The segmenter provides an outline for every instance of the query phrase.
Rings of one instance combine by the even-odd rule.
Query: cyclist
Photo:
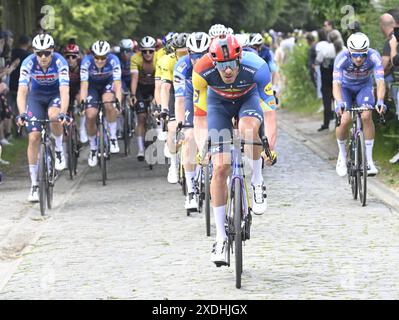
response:
[[[272,87],[275,88],[275,84],[277,79],[276,76],[277,66],[274,61],[270,50],[263,43],[263,36],[259,33],[255,33],[250,35],[250,42],[249,46],[254,50],[255,50],[260,57],[265,60],[269,67],[272,77]],[[265,106],[264,110],[264,115],[266,135],[268,138],[270,144],[270,148],[276,157],[275,148],[277,136],[277,123],[276,104],[271,106]]]
[[[103,40],[98,40],[92,45],[91,49],[92,53],[84,57],[81,66],[81,100],[86,102],[86,119],[90,145],[90,151],[88,159],[89,166],[94,167],[98,164],[97,149],[97,127],[96,122],[98,111],[98,104],[94,103],[101,100],[105,102],[110,101],[115,101],[115,97],[118,101],[122,101],[121,68],[119,60],[116,55],[110,53],[111,49],[109,43]],[[116,118],[118,113],[112,103],[105,103],[105,114],[110,133],[110,152],[114,154],[120,151],[116,134],[117,126]]]
[[[364,130],[366,150],[366,157],[368,165],[368,175],[372,176],[377,174],[378,170],[375,166],[372,157],[372,153],[375,133],[375,129],[372,117],[372,109],[375,108],[380,114],[386,111],[386,107],[384,103],[385,90],[384,73],[381,56],[377,51],[369,47],[369,38],[363,33],[358,32],[351,35],[347,41],[347,49],[344,49],[336,58],[334,63],[333,82],[333,94],[336,101],[335,111],[338,116],[342,116],[340,126],[336,128],[336,134],[339,152],[336,168],[337,175],[344,177],[347,173],[346,149],[347,129],[351,121],[350,112],[344,112],[350,110],[354,100],[358,106],[367,107],[371,110],[362,112],[363,130]],[[375,106],[375,98],[373,92],[372,74],[373,74],[377,85],[377,102]]]
[[[118,56],[121,66],[122,82],[122,91],[127,94],[130,90],[131,84],[131,79],[130,64],[131,58],[134,54],[133,47],[134,49],[134,42],[130,39],[123,39],[119,42],[120,52]],[[118,139],[122,138],[123,126],[123,116],[120,114],[118,117],[118,128],[117,133]],[[122,105],[124,102],[122,100]]]
[[[137,136],[138,150],[137,158],[140,162],[144,160],[144,144],[145,126],[149,104],[148,100],[154,97],[155,81],[155,72],[157,59],[155,53],[156,40],[149,36],[145,36],[140,42],[140,52],[136,53],[131,59],[130,67],[132,75],[131,87],[132,103],[136,106],[137,122],[136,132]]]
[[[177,125],[180,121],[184,121],[184,104],[177,104],[175,107],[175,102],[173,82],[173,73],[174,67],[178,59],[184,56],[188,53],[186,45],[188,34],[186,33],[179,33],[173,37],[172,44],[174,52],[163,57],[160,62],[161,70],[161,82],[162,80],[161,89],[161,116],[164,118],[168,117],[168,133],[167,142],[166,153],[165,155],[170,157],[171,161],[167,178],[168,182],[173,184],[178,182],[177,159],[177,151],[175,143],[175,138]]]
[[[185,209],[193,209],[197,207],[196,200],[194,196],[195,192],[194,180],[195,176],[195,156],[197,148],[194,138],[194,130],[206,129],[206,117],[200,117],[203,122],[194,126],[194,111],[193,98],[192,75],[193,67],[201,56],[207,53],[211,41],[209,36],[204,32],[193,32],[188,38],[186,43],[189,51],[189,54],[179,59],[174,68],[173,84],[175,91],[176,108],[179,109],[184,105],[185,112],[184,125],[189,127],[184,131],[185,142],[183,146],[184,162],[184,166],[187,188],[187,194],[185,204]]]
[[[69,68],[70,88],[70,104],[76,101],[80,101],[79,93],[80,89],[80,65],[81,61],[80,50],[78,46],[74,43],[68,43],[63,49],[63,54],[68,63]],[[80,141],[85,144],[88,140],[85,123],[86,121],[84,114],[80,116],[79,128],[80,136]]]
[[[239,133],[243,139],[251,141],[260,141],[259,134],[263,120],[262,103],[274,104],[275,100],[271,88],[271,79],[269,69],[265,61],[253,53],[249,52],[242,53],[242,49],[237,40],[232,34],[222,38],[215,38],[212,42],[208,54],[204,56],[195,64],[193,74],[194,101],[195,107],[204,111],[207,103],[208,133],[212,143],[220,142],[226,129],[229,133],[229,138],[232,128],[232,117],[239,116]],[[212,251],[211,260],[216,263],[225,264],[227,260],[227,237],[225,231],[225,224],[227,189],[226,180],[229,174],[231,160],[230,151],[221,145],[211,149],[213,165],[213,174],[211,186],[211,195],[217,235],[215,244]],[[252,160],[253,174],[251,181],[254,194],[253,198],[252,209],[256,214],[261,214],[267,209],[266,192],[263,182],[262,171],[261,146],[246,146],[245,151],[247,158]]]
[[[49,118],[52,122],[59,119],[60,123],[52,123],[51,128],[55,138],[55,150],[56,154],[55,165],[55,169],[59,171],[65,169],[66,165],[63,148],[63,131],[62,124],[70,121],[69,117],[66,115],[69,104],[69,82],[68,65],[61,54],[54,52],[54,39],[48,34],[40,34],[35,36],[32,42],[34,53],[28,56],[23,62],[21,67],[17,97],[17,103],[19,111],[19,115],[17,118],[18,125],[22,126],[26,120],[43,119]],[[32,202],[39,202],[37,181],[38,167],[38,155],[41,137],[39,132],[40,128],[39,124],[30,123],[27,127],[29,134],[29,143],[27,152],[31,182],[31,189],[29,195],[28,200]]]

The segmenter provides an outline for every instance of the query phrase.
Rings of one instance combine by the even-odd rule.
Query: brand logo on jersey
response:
[[[251,69],[247,67],[243,66],[242,69],[253,74],[255,73],[255,70]]]
[[[265,94],[269,96],[273,95],[272,85],[270,82],[265,86],[264,90]]]
[[[57,78],[55,74],[46,74],[44,75],[35,75],[35,79],[39,82],[43,82],[52,81],[56,80]]]
[[[194,96],[193,101],[194,103],[198,103],[199,102],[199,98],[200,90],[194,90]]]
[[[176,69],[178,72],[183,72],[184,70],[187,65],[186,63],[183,63],[179,65]]]

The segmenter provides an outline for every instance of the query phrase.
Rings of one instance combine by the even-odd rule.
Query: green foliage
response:
[[[304,113],[314,113],[322,103],[316,96],[316,90],[311,80],[307,64],[309,46],[303,40],[297,45],[295,46],[294,50],[290,55],[287,62],[282,68],[282,72],[286,80],[284,91],[283,89],[282,105],[287,106],[289,110]]]

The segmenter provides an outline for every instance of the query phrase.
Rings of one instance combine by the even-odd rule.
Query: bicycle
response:
[[[119,100],[114,100],[112,101],[107,101],[105,102],[101,101],[97,101],[85,102],[81,105],[84,106],[98,104],[97,125],[97,141],[99,142],[97,147],[98,149],[98,157],[100,158],[99,165],[101,169],[102,173],[102,185],[105,186],[106,184],[107,176],[106,161],[110,159],[110,138],[109,133],[106,127],[106,123],[104,114],[105,108],[105,104],[109,103],[113,104],[115,108],[116,108],[120,111]]]
[[[39,200],[41,216],[45,216],[46,208],[52,209],[53,197],[53,190],[55,182],[58,177],[58,172],[55,168],[55,152],[54,147],[50,140],[48,132],[50,123],[57,123],[60,121],[54,120],[43,119],[45,120],[25,120],[26,125],[30,122],[33,126],[36,122],[40,124],[41,141],[40,143],[38,173]],[[64,133],[65,135],[67,130],[64,124]]]
[[[123,136],[124,144],[125,156],[129,155],[131,151],[131,147],[130,145],[134,130],[135,124],[134,117],[134,113],[130,104],[130,93],[128,92],[124,92],[123,95],[123,105],[122,109],[123,119]]]
[[[234,132],[231,141],[210,144],[210,147],[218,147],[222,144],[232,145],[231,151],[232,171],[228,188],[228,194],[226,212],[226,219],[225,228],[226,228],[228,252],[227,266],[230,266],[230,254],[235,252],[235,264],[236,288],[241,288],[241,278],[243,270],[243,264],[242,245],[245,241],[250,239],[250,229],[252,221],[251,209],[249,205],[249,195],[244,173],[244,168],[242,156],[244,145],[250,145],[263,146],[266,155],[272,160],[272,156],[267,137],[262,137],[262,142],[242,141]],[[218,268],[224,264],[216,264]]]
[[[68,167],[70,179],[73,180],[74,176],[77,175],[77,164],[80,152],[81,146],[79,140],[78,129],[76,123],[76,116],[75,118],[76,109],[75,105],[71,104],[70,108],[68,110],[68,115],[72,120],[71,124],[67,127],[66,138],[67,151],[68,163]]]
[[[362,206],[366,206],[367,194],[367,163],[365,141],[361,116],[361,112],[373,110],[369,108],[355,106],[348,111],[351,113],[352,125],[348,146],[349,150],[348,151],[349,156],[347,162],[348,183],[351,185],[351,192],[354,200],[357,200],[358,196]],[[381,123],[385,123],[385,119],[381,113],[379,120]],[[338,117],[338,127],[341,122],[341,117]]]

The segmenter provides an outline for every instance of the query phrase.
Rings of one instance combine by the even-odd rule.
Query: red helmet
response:
[[[63,54],[65,55],[66,54],[74,54],[78,55],[79,53],[79,49],[78,45],[74,44],[69,44],[65,46],[63,50]]]
[[[219,62],[224,61],[233,60],[241,58],[242,52],[242,48],[239,43],[235,36],[231,35],[227,35],[226,37],[222,38],[215,38],[212,42],[210,46],[209,52],[213,61]]]

